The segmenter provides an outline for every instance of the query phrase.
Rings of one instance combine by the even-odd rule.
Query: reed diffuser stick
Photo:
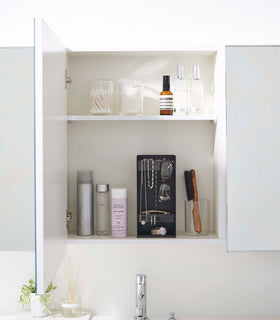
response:
[[[82,259],[80,260],[78,269],[75,276],[75,280],[73,283],[73,279],[71,271],[71,266],[69,257],[67,257],[64,262],[62,266],[62,268],[63,272],[67,287],[69,299],[70,299],[72,303],[75,295],[77,281],[80,270]]]

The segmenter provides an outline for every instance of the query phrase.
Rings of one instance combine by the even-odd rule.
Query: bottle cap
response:
[[[93,172],[88,170],[84,170],[86,171],[78,171],[77,176],[77,180],[83,182],[91,182],[92,184],[93,180]]]
[[[163,91],[170,91],[170,76],[168,75],[164,75],[163,78]]]
[[[183,80],[184,78],[184,65],[177,65],[177,79]]]
[[[127,198],[127,189],[125,188],[112,188],[111,191],[112,198]]]
[[[199,80],[200,78],[200,69],[199,65],[193,65],[193,79],[195,80]]]
[[[100,193],[104,192],[108,192],[109,190],[109,184],[96,184],[96,191],[98,192],[102,192]]]

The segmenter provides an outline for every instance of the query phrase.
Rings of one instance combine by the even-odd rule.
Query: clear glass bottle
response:
[[[88,170],[83,171],[78,171],[77,176],[77,231],[78,235],[83,236],[88,236],[93,235],[94,231],[94,227],[93,210],[94,207],[93,202],[93,194],[94,190],[93,183],[93,172]]]
[[[184,77],[184,66],[182,65],[178,65],[177,68],[177,78],[175,82],[174,101],[174,109],[176,114],[186,115],[188,112],[188,98],[187,85],[187,81]]]
[[[109,185],[107,184],[97,184],[96,187],[96,221],[97,235],[100,236],[107,236],[110,234],[110,230],[109,209]]]
[[[204,88],[203,83],[200,79],[200,70],[199,65],[194,65],[193,68],[193,79],[189,81],[189,113],[194,115],[197,114],[203,114],[204,112],[204,100],[203,102],[204,94]]]

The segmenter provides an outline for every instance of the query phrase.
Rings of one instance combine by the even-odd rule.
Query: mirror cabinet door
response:
[[[35,190],[36,204],[36,278],[37,294],[43,294],[63,260],[66,253],[66,235],[67,237],[66,224],[67,194],[67,139],[66,98],[65,81],[66,59],[66,50],[49,27],[42,20],[35,20],[35,51],[34,55],[35,67],[35,149],[36,168],[35,173],[36,186]]]
[[[279,195],[280,173],[280,79],[279,73],[280,67],[280,47],[274,46],[254,47],[256,46],[244,47],[226,47],[226,80],[227,102],[227,164],[228,224],[228,249],[240,251],[255,250],[280,250],[280,199]]]

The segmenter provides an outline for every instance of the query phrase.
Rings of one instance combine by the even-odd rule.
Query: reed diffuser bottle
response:
[[[81,302],[80,297],[76,295],[76,286],[81,264],[81,259],[80,261],[78,269],[74,278],[71,271],[70,260],[67,256],[62,266],[62,268],[65,279],[67,286],[68,291],[66,296],[65,297],[61,299],[61,311],[63,318],[76,318],[80,316],[81,314]]]
[[[160,94],[160,115],[173,115],[173,94],[170,90],[170,76],[168,75],[164,75],[163,78],[163,90]]]

